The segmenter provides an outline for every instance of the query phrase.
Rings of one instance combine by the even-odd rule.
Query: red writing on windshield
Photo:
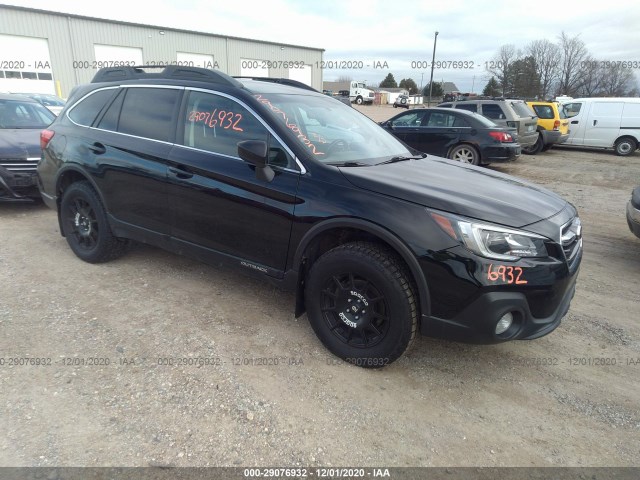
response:
[[[243,130],[239,125],[242,119],[242,114],[222,110],[214,109],[213,111],[209,112],[193,110],[188,115],[188,121],[197,123],[201,122],[207,125],[211,128],[218,126],[221,128],[228,130],[238,131],[242,132]]]
[[[295,133],[302,143],[307,146],[314,155],[325,155],[324,153],[319,151],[316,146],[300,129],[298,125],[290,121],[286,113],[274,105],[267,99],[258,94],[254,95],[258,101],[266,106],[276,114],[282,117],[287,127],[294,133]]]

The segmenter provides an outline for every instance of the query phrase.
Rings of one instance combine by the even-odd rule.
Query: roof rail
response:
[[[302,82],[290,79],[284,78],[258,77],[248,76],[234,76],[233,79],[248,79],[267,82],[276,83],[304,89],[320,93],[319,91]]]
[[[230,76],[222,72],[198,67],[190,67],[174,65],[163,66],[149,65],[134,66],[110,67],[99,69],[90,83],[95,83],[128,80],[161,79],[171,79],[194,80],[219,84],[236,87],[242,87],[242,84]],[[162,69],[162,71],[150,73],[145,71],[145,69]]]

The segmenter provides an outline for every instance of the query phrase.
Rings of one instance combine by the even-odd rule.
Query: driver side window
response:
[[[254,115],[241,105],[229,98],[218,95],[197,91],[190,91],[188,101],[183,120],[184,130],[183,145],[194,148],[238,158],[237,143],[246,140],[256,140],[269,141],[269,135],[267,130],[257,119]]]

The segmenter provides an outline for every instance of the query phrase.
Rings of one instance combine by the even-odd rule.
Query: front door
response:
[[[255,115],[239,102],[226,95],[190,90],[178,129],[178,137],[169,159],[169,202],[172,213],[172,235],[179,248],[199,250],[203,254],[212,253],[225,255],[228,259],[278,277],[285,268],[300,172],[290,154]],[[276,174],[271,183],[257,179],[254,168],[237,156],[237,143],[245,140],[262,140],[269,143],[270,163]]]

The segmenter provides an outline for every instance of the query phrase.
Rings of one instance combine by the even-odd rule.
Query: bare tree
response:
[[[339,76],[337,82],[350,82],[354,79],[350,76],[344,75],[340,75],[342,76]]]
[[[558,89],[558,93],[568,95],[573,95],[577,93],[580,87],[581,79],[581,69],[584,65],[583,63],[588,56],[588,52],[584,43],[578,36],[570,37],[563,31],[559,37],[561,54],[560,71],[561,69]]]
[[[580,70],[580,78],[579,95],[589,97],[598,95],[602,87],[604,78],[604,71],[601,66],[601,62],[587,55],[582,62]]]
[[[613,62],[609,63],[604,61],[602,65],[603,75],[602,86],[600,94],[604,96],[614,97],[627,96],[634,86],[635,80],[633,70],[624,67],[619,63]]]
[[[519,55],[514,44],[506,44],[501,46],[497,53],[491,61],[487,62],[486,69],[492,76],[496,78],[502,89],[503,94],[510,90],[509,77],[511,64],[518,59]]]
[[[545,39],[541,40],[536,40],[530,43],[526,48],[527,55],[533,58],[535,71],[540,83],[540,90],[539,94],[542,99],[546,99],[551,96],[552,88],[560,73],[561,54],[561,50],[559,46]]]

